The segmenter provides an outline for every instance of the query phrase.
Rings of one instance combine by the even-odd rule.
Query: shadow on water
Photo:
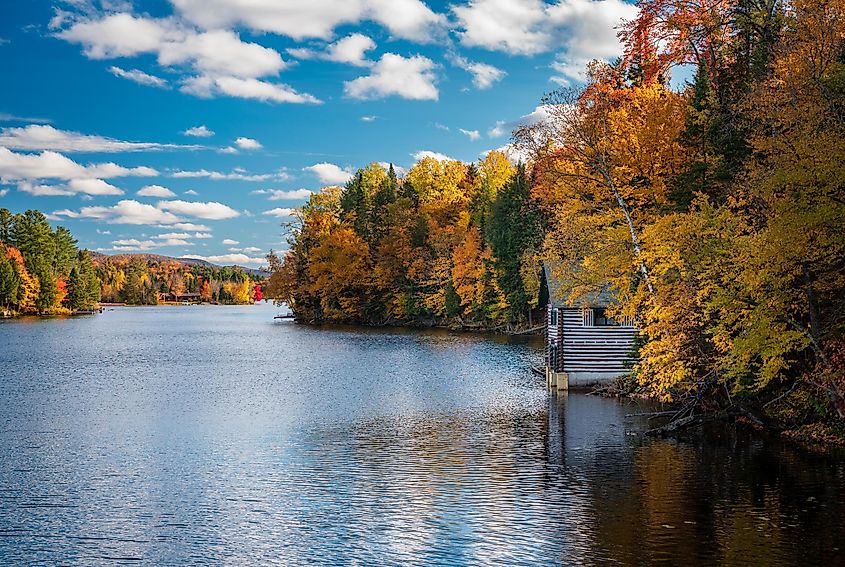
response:
[[[821,456],[736,431],[684,442],[643,439],[644,417],[625,417],[649,408],[575,393],[547,396],[544,384],[527,369],[540,360],[541,350],[532,339],[479,336],[440,330],[321,328],[272,323],[273,308],[122,309],[89,319],[0,324],[0,564],[104,564],[129,561],[168,565],[236,563],[318,564],[689,565],[833,565],[845,563],[845,458]]]
[[[587,547],[577,562],[589,564],[608,562],[629,565],[845,565],[845,462],[841,455],[818,455],[790,445],[733,428],[709,431],[707,436],[685,441],[640,438],[626,434],[627,443],[616,442],[615,425],[625,422],[636,431],[641,431],[646,424],[623,418],[622,412],[633,413],[625,404],[609,405],[605,401],[577,394],[550,397],[548,443],[551,462],[561,464],[560,482],[584,482],[584,516],[579,520]]]

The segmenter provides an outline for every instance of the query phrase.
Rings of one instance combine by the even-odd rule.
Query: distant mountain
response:
[[[139,257],[143,259],[147,262],[176,262],[190,266],[197,265],[213,267],[224,267],[218,264],[214,264],[205,260],[192,258],[180,258],[148,253],[119,254],[109,255],[96,252],[91,252],[92,259],[96,262],[104,260],[105,258],[122,259],[129,259]],[[230,265],[226,267],[238,268],[251,275],[258,277],[268,277],[272,274],[264,270],[237,265]]]

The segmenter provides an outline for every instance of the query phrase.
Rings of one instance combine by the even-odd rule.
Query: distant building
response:
[[[574,386],[585,386],[609,382],[630,371],[626,365],[631,359],[635,336],[639,333],[631,321],[618,322],[607,316],[607,309],[613,301],[613,294],[607,291],[585,298],[580,305],[570,305],[560,282],[554,275],[554,264],[546,262],[543,267],[540,295],[540,307],[545,306],[546,327],[545,336],[545,360],[546,374],[549,385],[562,389]]]
[[[162,292],[158,294],[158,298],[159,302],[188,302],[192,303],[199,302],[201,297],[199,293],[183,293],[179,294]]]

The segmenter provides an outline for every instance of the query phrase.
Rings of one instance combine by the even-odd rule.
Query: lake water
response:
[[[119,308],[88,318],[0,322],[0,564],[232,564],[587,565],[613,563],[624,565],[837,565],[845,562],[845,458],[815,455],[775,442],[729,431],[709,443],[642,439],[643,417],[625,417],[648,408],[577,394],[547,396],[544,381],[527,370],[541,358],[541,346],[534,341],[434,332],[307,327],[273,320],[273,306]]]

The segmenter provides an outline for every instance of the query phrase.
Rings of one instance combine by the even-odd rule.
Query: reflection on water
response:
[[[304,327],[271,323],[272,308],[189,308],[118,309],[92,319],[0,323],[0,557],[7,563],[111,563],[122,560],[161,564],[219,563],[340,564],[656,564],[800,565],[845,563],[845,459],[816,456],[736,433],[706,444],[641,439],[642,418],[625,417],[644,408],[577,394],[547,397],[543,382],[526,371],[540,356],[537,343],[449,333]]]

